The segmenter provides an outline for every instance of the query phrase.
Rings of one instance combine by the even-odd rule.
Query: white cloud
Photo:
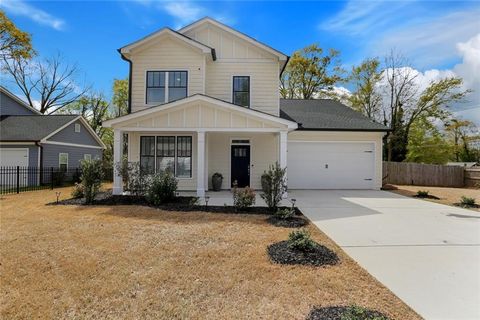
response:
[[[29,18],[34,21],[40,24],[48,26],[57,30],[61,30],[65,27],[65,23],[62,19],[55,17],[50,14],[27,3],[22,0],[2,0],[0,3],[0,7],[10,14],[15,15],[23,16]]]

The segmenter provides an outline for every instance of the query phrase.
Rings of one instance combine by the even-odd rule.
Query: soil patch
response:
[[[455,203],[452,205],[456,206],[469,209],[480,209],[480,204],[468,205],[467,205],[460,203]]]
[[[297,228],[302,227],[308,224],[308,220],[302,217],[292,217],[285,219],[280,218],[276,216],[272,216],[268,218],[267,217],[267,222],[275,226],[280,227],[293,228]]]
[[[271,260],[276,263],[293,265],[297,264],[317,266],[334,265],[338,263],[339,259],[336,253],[324,246],[317,243],[315,249],[308,251],[303,251],[290,248],[289,241],[282,241],[268,246],[267,250]]]
[[[346,319],[367,320],[389,320],[389,318],[382,313],[377,311],[359,307],[351,306],[334,306],[330,307],[326,307],[314,308],[309,314],[305,320],[342,320]]]
[[[427,199],[440,200],[440,198],[436,196],[432,195],[421,195],[415,194],[417,195],[413,195],[413,197],[424,199]]]

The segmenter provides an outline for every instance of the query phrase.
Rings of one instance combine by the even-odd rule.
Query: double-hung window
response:
[[[234,76],[233,79],[233,88],[232,99],[233,104],[239,105],[240,106],[249,107],[250,105],[250,77],[248,76]]]
[[[69,154],[67,153],[59,153],[59,169],[62,171],[67,171],[68,167],[68,162]]]
[[[146,104],[161,104],[187,97],[187,81],[188,75],[187,71],[147,71],[146,82]]]
[[[162,173],[166,171],[169,171],[179,178],[192,178],[192,136],[142,136],[140,142],[140,164],[142,172],[147,173]]]

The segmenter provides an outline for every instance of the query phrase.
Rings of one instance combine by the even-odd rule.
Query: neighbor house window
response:
[[[143,172],[150,173],[161,173],[169,171],[179,178],[191,178],[192,174],[192,136],[159,136],[155,137],[151,136],[141,136],[140,157],[140,163]],[[151,145],[157,145],[152,149]]]
[[[232,102],[237,105],[247,107],[249,107],[250,103],[250,77],[248,76],[234,76],[233,79],[233,93]]]
[[[155,136],[141,136],[140,153],[140,165],[142,172],[149,173],[155,173]]]
[[[187,96],[187,82],[188,75],[187,71],[147,71],[146,88],[146,104],[161,104],[184,98]]]
[[[75,123],[74,128],[76,129],[74,129],[76,133],[79,133],[81,129],[81,125],[79,123]]]
[[[84,160],[91,160],[92,158],[91,154],[84,154]]]
[[[60,170],[65,171],[68,169],[68,153],[59,153],[59,166]]]

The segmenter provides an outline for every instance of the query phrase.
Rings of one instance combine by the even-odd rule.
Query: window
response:
[[[144,136],[141,137],[140,156],[140,163],[142,171],[148,173],[161,173],[168,170],[174,174],[177,178],[191,178],[192,174],[192,136]]]
[[[187,72],[183,71],[176,71],[174,72],[168,72],[169,77],[168,86],[168,100],[169,102],[177,100],[183,98],[187,96]]]
[[[68,168],[68,153],[59,153],[59,167],[62,171],[66,171]]]
[[[146,104],[161,104],[177,100],[187,96],[187,78],[188,74],[187,71],[147,71],[146,88]]]
[[[91,160],[92,158],[91,154],[84,154],[84,160]]]
[[[78,133],[79,133],[81,129],[81,125],[79,123],[75,123],[74,128],[75,132]]]
[[[157,138],[156,171],[161,172],[170,171],[171,173],[175,173],[175,136],[159,136]]]
[[[178,136],[177,139],[177,157],[176,166],[177,166],[176,173],[176,177],[187,178],[191,177],[192,171],[192,137],[188,136]]]
[[[142,172],[149,173],[155,173],[155,136],[141,136],[140,155],[140,165]]]
[[[233,94],[232,99],[233,104],[239,105],[240,106],[249,107],[250,99],[250,77],[248,76],[234,76],[233,79]]]

